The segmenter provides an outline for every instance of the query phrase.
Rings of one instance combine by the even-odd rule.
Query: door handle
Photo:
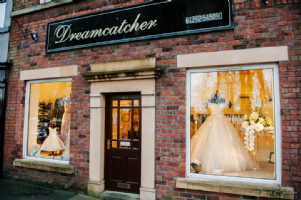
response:
[[[111,139],[108,139],[107,142],[107,149],[110,149],[110,143],[111,145],[110,140]]]

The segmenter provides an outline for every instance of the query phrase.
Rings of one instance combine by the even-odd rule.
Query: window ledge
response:
[[[13,163],[14,166],[29,168],[43,170],[47,171],[51,171],[68,174],[74,174],[74,166],[66,164],[50,162],[45,161],[41,161],[26,159],[15,159]]]
[[[10,16],[13,17],[14,17],[30,13],[41,10],[46,9],[57,6],[62,5],[67,3],[71,3],[75,0],[55,0],[57,1],[52,1],[47,3],[39,4],[36,5],[31,7],[19,10],[13,11],[11,12]]]
[[[6,33],[10,31],[10,26],[5,26],[7,27],[0,27],[0,34]]]
[[[208,191],[213,192],[228,193],[242,195],[273,198],[290,199],[294,199],[294,191],[292,187],[283,187],[279,185],[275,184],[264,184],[244,182],[230,181],[215,180],[198,178],[179,178],[179,176],[176,180],[176,187],[179,188],[198,190]]]

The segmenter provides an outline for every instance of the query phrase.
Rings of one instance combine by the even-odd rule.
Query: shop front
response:
[[[261,5],[260,1],[254,3],[217,0],[213,1],[159,1],[120,3],[109,5],[99,4],[99,8],[83,7],[76,12],[72,13],[81,3],[75,2],[27,14],[12,13],[19,21],[28,19],[29,26],[40,28],[39,39],[34,42],[22,36],[17,26],[12,26],[12,32],[9,58],[15,60],[9,75],[6,117],[4,172],[7,178],[42,184],[52,187],[82,192],[97,197],[108,191],[137,195],[141,199],[205,199],[212,200],[277,198],[288,199],[298,199],[300,195],[298,153],[299,143],[298,136],[300,112],[298,76],[300,65],[298,40],[293,36],[301,33],[294,30],[300,4]],[[51,14],[59,9],[63,13],[61,17]],[[284,12],[292,18],[276,17]],[[33,20],[38,16],[38,22]]]
[[[161,70],[155,68],[156,60],[152,58],[125,61],[91,64],[91,72],[84,73],[83,76],[87,81],[91,82],[90,105],[90,113],[91,117],[90,128],[90,162],[88,188],[88,194],[92,196],[97,196],[105,190],[109,190],[135,193],[146,199],[152,199],[156,198],[154,177],[155,175],[155,162],[154,158],[155,148],[155,80],[159,75]],[[124,77],[125,71],[129,71],[137,75]],[[109,74],[114,76],[108,81],[104,74]],[[106,71],[109,69],[113,71]]]

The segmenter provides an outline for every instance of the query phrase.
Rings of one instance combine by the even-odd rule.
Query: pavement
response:
[[[44,187],[26,183],[24,183],[16,181],[3,179],[0,179],[0,200],[100,200],[97,198],[92,197],[82,194],[76,194],[72,192],[68,191],[58,190]]]

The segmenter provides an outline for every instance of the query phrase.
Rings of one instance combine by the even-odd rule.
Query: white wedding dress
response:
[[[57,128],[49,128],[50,135],[49,133],[49,135],[45,140],[41,148],[41,150],[46,151],[53,151],[62,150],[66,148],[64,144],[59,137],[57,133]]]
[[[222,170],[225,172],[233,172],[244,171],[247,169],[251,169],[256,166],[251,157],[245,149],[243,143],[240,138],[236,130],[232,124],[226,117],[223,112],[227,105],[223,103],[224,104],[213,104],[213,103],[209,105],[209,109],[211,110],[211,114],[197,131],[191,140],[191,161],[195,159],[201,162],[202,171],[207,173],[211,173],[215,170]]]

